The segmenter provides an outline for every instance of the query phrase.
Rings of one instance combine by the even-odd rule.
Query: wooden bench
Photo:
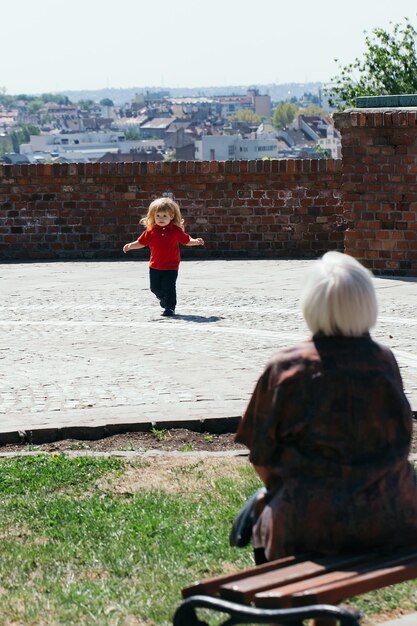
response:
[[[361,613],[336,606],[349,598],[404,581],[417,578],[417,547],[391,552],[325,556],[304,555],[288,557],[233,574],[201,581],[182,590],[184,600],[177,609],[173,621],[174,626],[205,626],[197,617],[196,608],[207,608],[227,614],[228,618],[222,625],[243,624],[275,624],[302,626],[305,619],[312,619],[315,626],[360,626]]]

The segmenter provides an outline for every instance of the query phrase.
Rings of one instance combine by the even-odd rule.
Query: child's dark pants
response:
[[[176,303],[176,282],[178,274],[178,270],[158,270],[150,267],[150,289],[156,296],[159,300],[161,305],[164,309],[171,309],[175,311]]]

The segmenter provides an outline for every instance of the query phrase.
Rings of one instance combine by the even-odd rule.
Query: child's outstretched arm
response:
[[[145,247],[136,240],[135,241],[128,243],[123,246],[123,252],[126,253],[130,251],[130,250],[139,249]]]
[[[204,240],[201,238],[194,238],[196,239],[190,238],[190,241],[185,245],[188,246],[200,246],[204,245]]]

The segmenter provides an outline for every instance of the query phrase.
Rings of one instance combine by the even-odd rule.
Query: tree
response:
[[[94,101],[90,99],[81,99],[83,100],[79,100],[78,103],[79,108],[85,110],[90,111],[94,106]]]
[[[316,144],[314,147],[314,152],[318,157],[319,158],[329,158],[330,156],[329,151],[323,147],[319,144]]]
[[[30,108],[35,112],[41,108],[45,103],[52,102],[63,105],[69,105],[72,103],[67,96],[59,94],[45,93],[40,96],[35,96],[24,94],[20,94],[13,96],[6,95],[6,89],[0,87],[0,103],[6,106],[13,106],[16,102],[21,101],[25,103]]]
[[[42,99],[44,103],[51,102],[53,102],[60,105],[69,105],[72,103],[71,102],[67,96],[61,94],[45,93],[41,95],[41,99]]]
[[[293,103],[287,102],[282,102],[277,105],[274,111],[272,118],[272,123],[275,128],[284,128],[292,123],[299,108]]]
[[[263,118],[250,109],[241,109],[229,117],[229,120],[236,121],[245,122],[252,125],[259,125]]]
[[[314,94],[311,92],[304,92],[303,97],[302,95],[301,101],[307,101],[315,105],[319,106],[320,104],[320,99],[318,95]]]
[[[171,161],[175,161],[176,159],[176,155],[175,150],[173,150],[165,153],[164,157],[164,161],[170,162]]]
[[[100,105],[108,107],[113,107],[114,105],[113,101],[111,99],[107,98],[102,98],[104,99],[100,100]]]
[[[13,104],[14,100],[13,96],[10,96],[6,94],[6,88],[1,86],[0,91],[0,104],[6,107],[8,107],[12,105]]]
[[[32,114],[37,113],[44,105],[45,104],[43,100],[39,98],[35,98],[28,101],[27,102],[27,110]]]
[[[370,35],[366,34],[365,41],[367,48],[362,59],[356,58],[354,62],[344,66],[339,66],[340,74],[332,79],[332,86],[325,90],[330,105],[342,109],[348,106],[356,106],[356,97],[361,96],[384,95],[394,95],[417,92],[417,61],[416,40],[417,32],[406,17],[404,24],[395,24],[391,33],[381,28],[375,28]]]
[[[30,136],[36,135],[40,135],[40,129],[36,126],[32,124],[22,124],[22,129],[23,129],[27,136],[27,140],[30,141]]]
[[[322,117],[326,115],[327,115],[326,111],[314,104],[311,104],[306,107],[298,110],[298,114],[300,114],[308,116],[318,116]]]
[[[8,136],[0,136],[0,156],[4,156],[3,155],[14,151],[13,148],[13,144],[10,137]]]
[[[20,149],[20,145],[23,143],[29,143],[31,135],[39,135],[40,133],[39,128],[31,124],[22,124],[19,128],[11,133],[10,137],[12,144],[14,153],[19,153]]]
[[[15,153],[19,153],[19,148],[20,144],[18,134],[16,131],[12,131],[10,135],[10,139],[12,144],[13,152]]]
[[[125,137],[126,141],[132,141],[139,140],[140,138],[140,131],[136,128],[127,128],[124,132]]]

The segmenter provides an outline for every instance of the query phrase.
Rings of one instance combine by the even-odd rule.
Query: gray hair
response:
[[[351,256],[335,251],[331,251],[315,262],[308,275],[307,282],[302,294],[301,301],[302,313],[309,328],[313,334],[320,332],[327,335],[359,336],[369,331],[376,322],[377,316],[377,306],[375,290],[373,285],[371,272]]]

